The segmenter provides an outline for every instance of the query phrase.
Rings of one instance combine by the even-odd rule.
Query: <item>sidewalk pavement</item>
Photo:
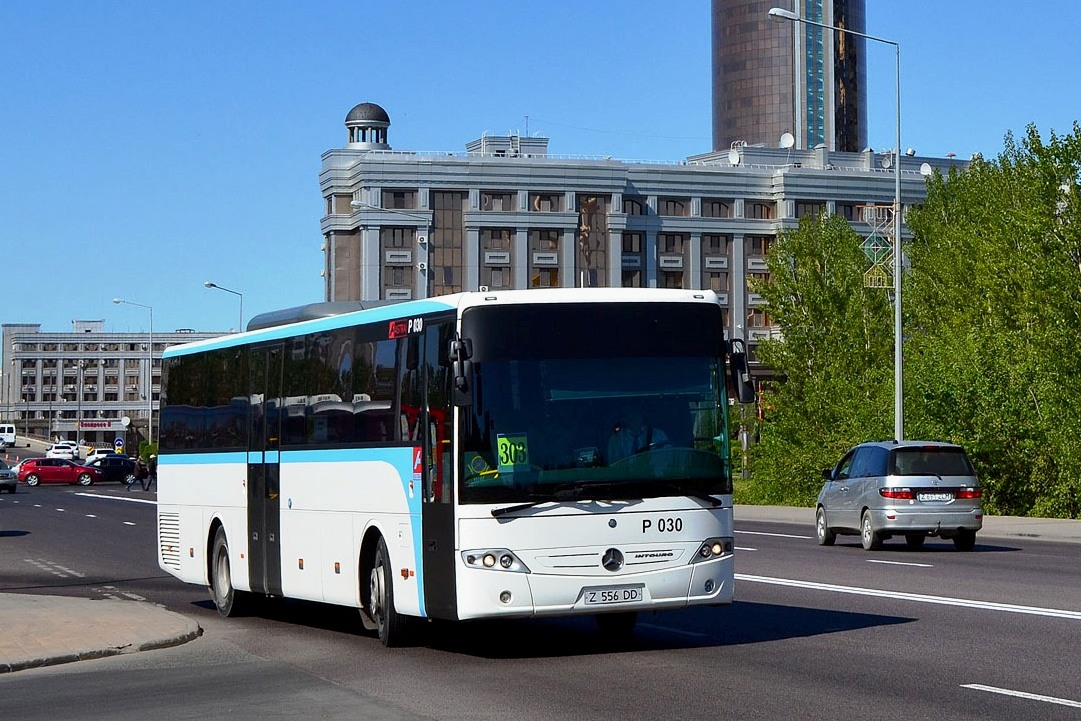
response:
[[[0,593],[0,616],[4,625],[0,633],[0,673],[178,645],[196,639],[203,631],[193,619],[146,602]],[[984,526],[977,539],[1005,541],[1033,540],[1081,543],[1081,521],[990,516],[984,518]],[[735,520],[795,524],[806,526],[808,536],[813,535],[814,511],[810,508],[736,505]]]
[[[37,667],[179,645],[199,637],[203,631],[194,620],[147,602],[0,593],[0,619],[4,620],[0,634],[0,673],[17,671]]]

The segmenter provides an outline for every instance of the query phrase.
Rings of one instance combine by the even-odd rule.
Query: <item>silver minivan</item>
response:
[[[903,535],[910,549],[920,548],[928,535],[951,539],[958,551],[970,551],[974,548],[976,534],[982,527],[981,490],[973,466],[961,446],[949,442],[913,441],[865,442],[850,450],[834,468],[824,471],[825,482],[818,496],[816,512],[816,540],[821,545],[833,545],[838,534],[860,535],[863,549],[874,550],[894,535]]]

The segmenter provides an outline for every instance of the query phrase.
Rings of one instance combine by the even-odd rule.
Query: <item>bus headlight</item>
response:
[[[707,538],[700,546],[698,551],[692,559],[692,563],[702,562],[712,560],[724,556],[732,554],[734,546],[733,539],[730,537]]]
[[[476,549],[461,552],[461,557],[467,567],[484,570],[499,570],[524,573],[530,573],[530,569],[512,552],[507,549]]]

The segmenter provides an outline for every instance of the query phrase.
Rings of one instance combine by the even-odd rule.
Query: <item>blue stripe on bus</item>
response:
[[[167,348],[162,353],[163,358],[176,357],[205,351],[257,344],[270,341],[286,339],[340,328],[384,322],[391,320],[452,310],[456,307],[443,302],[427,299],[396,304],[384,307],[355,311],[338,315],[247,332],[222,336]]]

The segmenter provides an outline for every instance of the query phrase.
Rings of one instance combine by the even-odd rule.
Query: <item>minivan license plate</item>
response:
[[[933,492],[931,493],[921,493],[917,494],[918,500],[922,502],[941,502],[953,500],[953,494],[946,492]]]
[[[583,596],[585,605],[603,605],[642,602],[644,595],[644,586],[640,585],[630,586],[590,587],[583,589]]]

